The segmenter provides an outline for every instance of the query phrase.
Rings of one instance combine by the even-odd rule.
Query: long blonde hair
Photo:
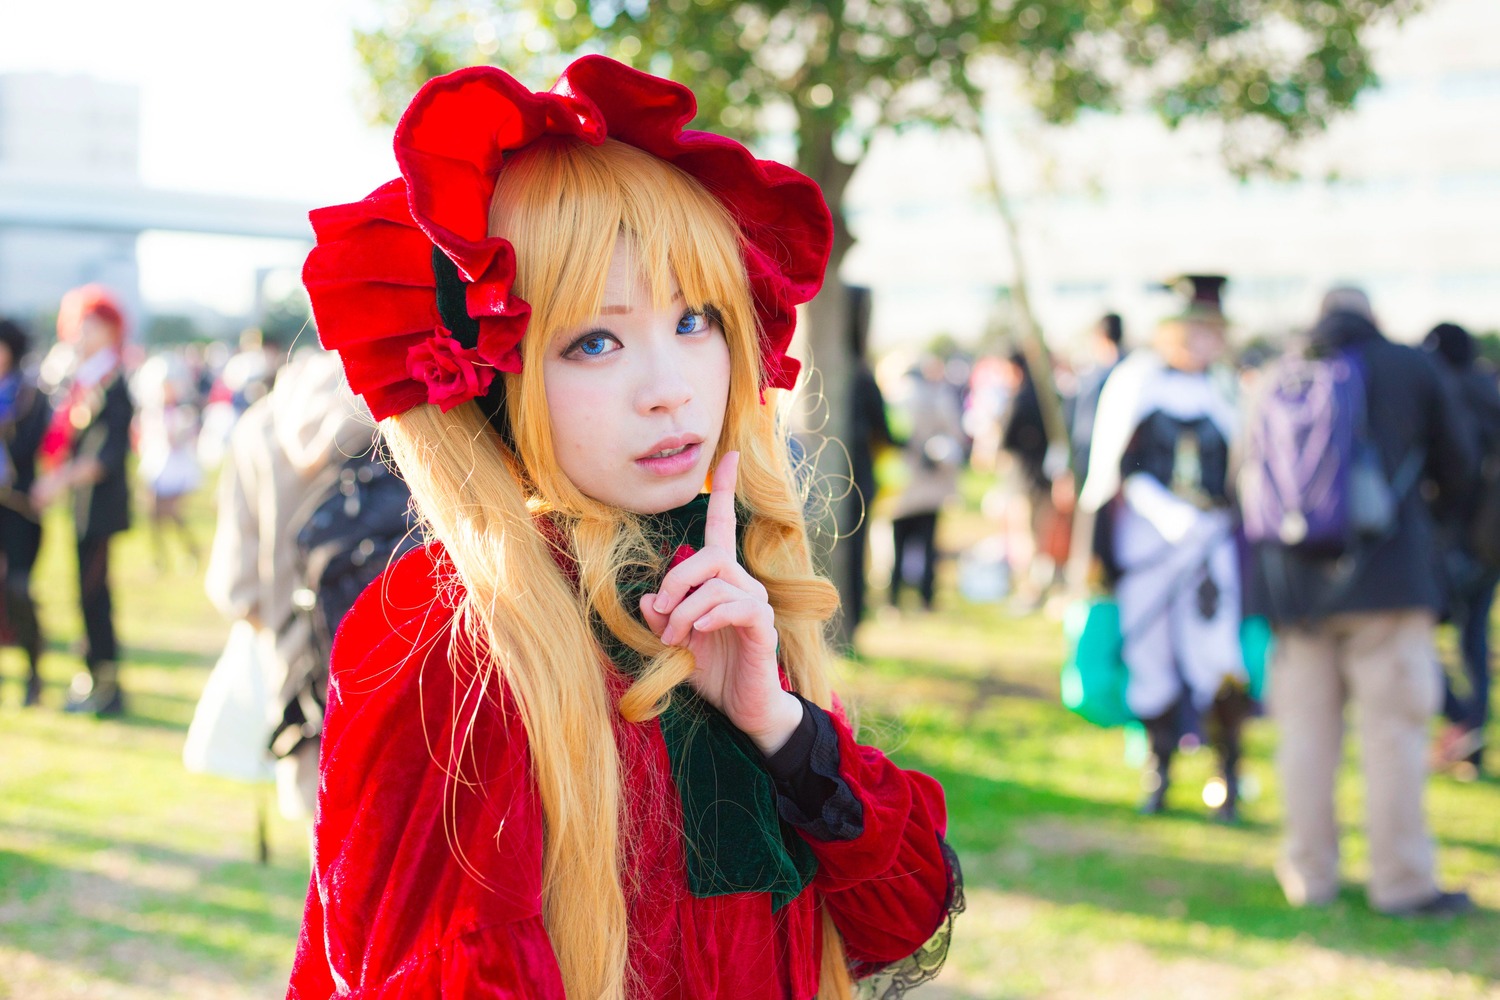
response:
[[[561,473],[554,456],[542,377],[543,353],[556,331],[577,327],[601,310],[610,256],[623,235],[657,308],[671,301],[674,280],[691,308],[715,307],[722,319],[731,359],[730,390],[719,451],[741,451],[736,500],[746,512],[742,554],[746,567],[766,587],[776,618],[784,665],[793,689],[818,705],[830,706],[830,660],[823,629],[838,607],[835,589],[814,571],[800,496],[773,389],[762,403],[759,337],[737,226],[722,205],[690,177],[654,156],[614,140],[599,146],[548,139],[507,160],[493,196],[489,231],[512,241],[518,258],[515,291],[532,306],[520,374],[504,374],[512,451],[473,402],[444,413],[431,405],[417,407],[384,422],[387,438],[432,536],[443,543],[465,586],[456,622],[463,641],[484,652],[474,689],[509,693],[526,730],[544,818],[543,915],[569,997],[621,1000],[628,993],[626,895],[632,888],[622,883],[621,844],[643,804],[623,802],[614,727],[642,723],[658,714],[692,670],[691,653],[666,646],[624,607],[618,592],[622,572],[663,572],[662,557],[647,544],[638,517],[586,497]],[[647,663],[618,705],[609,696],[606,661],[591,626],[597,620]],[[851,995],[841,941],[825,914],[821,997]],[[577,564],[577,584],[560,570],[554,548],[560,544]],[[539,532],[536,519],[545,517],[556,531]]]

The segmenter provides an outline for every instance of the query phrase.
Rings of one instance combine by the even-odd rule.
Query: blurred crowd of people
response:
[[[62,710],[115,718],[128,711],[111,584],[111,539],[131,526],[136,502],[148,511],[152,555],[159,574],[181,569],[203,577],[209,598],[227,619],[229,639],[190,728],[184,760],[194,769],[247,780],[276,776],[281,811],[290,818],[311,818],[327,662],[336,621],[393,554],[413,544],[407,492],[375,448],[375,423],[346,385],[337,358],[312,345],[295,352],[251,329],[242,336],[236,352],[223,343],[170,347],[145,355],[128,340],[126,318],[116,298],[100,285],[70,291],[60,304],[55,345],[39,353],[28,331],[15,321],[0,321],[0,542],[5,581],[0,640],[24,651],[27,663],[22,704],[30,708],[44,703],[45,687],[40,662],[46,645],[31,586],[48,505],[67,501],[73,506],[84,670],[71,680]],[[218,469],[215,528],[207,559],[183,507],[212,469]]]
[[[42,541],[42,512],[56,502],[70,502],[75,533],[79,602],[84,634],[82,657],[86,668],[70,685],[66,710],[118,716],[124,709],[119,679],[119,653],[109,581],[111,540],[130,523],[130,495],[126,470],[134,408],[124,375],[125,319],[116,301],[100,286],[86,286],[70,292],[59,305],[56,344],[39,367],[31,366],[31,336],[17,324],[6,321],[0,354],[0,439],[4,444],[4,514],[0,518],[0,545],[5,557],[7,640],[24,650],[27,658],[24,705],[40,704],[44,688],[38,663],[46,646],[30,582]]]
[[[24,651],[27,663],[22,702],[27,708],[43,703],[45,690],[40,663],[46,644],[30,580],[41,548],[45,509],[54,504],[68,504],[73,522],[84,670],[71,680],[63,710],[116,717],[127,710],[111,580],[111,540],[131,526],[137,505],[146,508],[157,570],[170,571],[174,546],[192,573],[203,570],[201,546],[184,515],[183,504],[202,484],[205,470],[224,461],[232,428],[255,402],[266,396],[286,356],[285,345],[264,340],[257,331],[247,331],[235,353],[225,344],[179,346],[144,355],[129,339],[126,316],[117,298],[102,285],[86,285],[70,291],[59,303],[55,342],[43,352],[29,329],[14,320],[0,320],[0,553],[4,559],[5,590],[0,638]]]
[[[1202,740],[1220,760],[1214,817],[1238,819],[1242,727],[1261,710],[1240,637],[1247,616],[1268,620],[1276,641],[1265,696],[1276,725],[1288,840],[1277,873],[1292,904],[1322,905],[1337,893],[1339,851],[1334,796],[1347,704],[1357,705],[1368,806],[1371,905],[1384,912],[1447,914],[1468,908],[1466,895],[1439,889],[1421,791],[1432,768],[1481,774],[1489,706],[1489,619],[1500,570],[1500,387],[1467,331],[1444,322],[1417,349],[1387,340],[1365,296],[1353,287],[1331,290],[1309,328],[1278,356],[1262,349],[1231,358],[1218,278],[1193,279],[1187,306],[1130,351],[1120,316],[1102,316],[1073,361],[1030,351],[892,359],[856,373],[852,395],[855,486],[871,503],[858,535],[854,620],[866,611],[864,535],[874,556],[868,573],[890,612],[934,610],[944,515],[969,475],[993,533],[960,555],[959,591],[971,600],[1008,600],[1024,612],[1102,589],[1118,608],[1127,707],[1146,732],[1146,813],[1165,809],[1174,755]],[[24,705],[41,704],[44,640],[31,585],[47,506],[71,503],[85,667],[69,686],[64,710],[116,717],[126,706],[110,583],[111,540],[130,525],[134,484],[148,509],[156,565],[168,571],[175,545],[239,636],[268,667],[257,682],[272,689],[251,754],[277,759],[285,814],[311,816],[331,631],[360,590],[394,554],[414,543],[405,489],[381,460],[373,421],[346,386],[334,357],[246,336],[237,352],[184,347],[132,358],[122,309],[105,288],[86,285],[61,301],[55,345],[41,358],[21,325],[0,321],[0,546],[5,578],[0,637],[26,654]],[[182,508],[210,467],[220,467],[217,524],[207,563]],[[1459,662],[1443,670],[1434,636],[1441,621],[1454,625]]]
[[[1147,737],[1144,813],[1166,809],[1174,755],[1201,742],[1214,747],[1221,771],[1203,797],[1221,822],[1238,820],[1243,727],[1262,710],[1243,640],[1247,619],[1268,622],[1274,641],[1263,694],[1278,730],[1278,767],[1286,805],[1286,844],[1277,872],[1289,902],[1302,906],[1328,904],[1337,892],[1339,855],[1333,784],[1342,758],[1346,705],[1357,708],[1371,857],[1368,899],[1380,912],[1445,916],[1471,907],[1466,894],[1441,890],[1422,803],[1429,772],[1481,775],[1489,704],[1489,625],[1500,560],[1500,389],[1473,336],[1453,323],[1437,325],[1418,348],[1395,343],[1382,332],[1367,297],[1357,288],[1332,289],[1306,329],[1280,351],[1258,346],[1233,357],[1221,303],[1223,277],[1184,278],[1187,305],[1130,351],[1119,316],[1106,314],[1090,332],[1076,362],[1019,350],[976,358],[928,356],[882,372],[890,419],[877,437],[897,443],[874,510],[890,527],[872,530],[872,579],[889,574],[888,605],[901,609],[907,585],[932,609],[942,513],[968,464],[994,534],[958,553],[958,590],[971,600],[1008,599],[1020,611],[1059,606],[1089,592],[1107,593],[1118,612],[1127,705]],[[1458,660],[1445,670],[1435,634],[1443,621],[1455,627]]]

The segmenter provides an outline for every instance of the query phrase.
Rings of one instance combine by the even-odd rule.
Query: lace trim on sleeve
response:
[[[862,1000],[899,1000],[909,991],[936,978],[946,960],[956,917],[965,910],[962,874],[957,855],[945,841],[939,840],[948,873],[948,890],[945,909],[946,914],[937,931],[916,952],[902,960],[882,966],[865,963],[853,963],[850,971],[856,980],[856,995]]]

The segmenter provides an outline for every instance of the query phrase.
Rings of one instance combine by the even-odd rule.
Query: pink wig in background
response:
[[[94,283],[77,287],[65,293],[61,300],[57,322],[58,341],[65,343],[73,343],[77,341],[82,322],[88,316],[97,316],[111,327],[114,334],[114,347],[118,350],[123,344],[125,332],[125,320],[123,312],[114,296],[102,285]]]

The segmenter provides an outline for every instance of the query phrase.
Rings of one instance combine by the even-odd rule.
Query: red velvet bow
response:
[[[395,154],[402,175],[357,203],[320,209],[310,215],[317,241],[303,272],[323,345],[340,353],[351,388],[364,397],[377,420],[427,401],[449,408],[486,392],[496,371],[520,371],[519,343],[529,320],[530,307],[510,290],[515,276],[515,252],[507,240],[487,236],[489,207],[497,177],[509,155],[544,136],[568,136],[596,145],[611,137],[650,152],[690,174],[726,206],[742,232],[746,268],[761,327],[765,388],[791,388],[800,365],[785,355],[795,327],[795,306],[812,298],[821,286],[832,242],[832,220],[814,181],[782,164],[756,159],[744,146],[723,136],[683,129],[697,109],[689,89],[600,56],[584,56],[567,68],[551,92],[532,93],[499,68],[472,66],[429,81],[415,97],[395,131]],[[478,344],[469,352],[458,346],[439,319],[431,260],[434,245],[452,261],[465,285],[465,311],[478,322]]]

